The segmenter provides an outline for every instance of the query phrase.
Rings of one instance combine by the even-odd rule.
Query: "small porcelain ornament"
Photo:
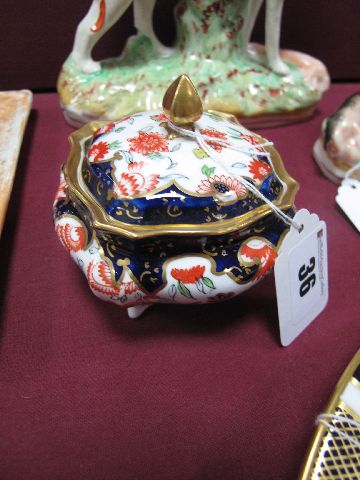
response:
[[[139,34],[129,39],[122,55],[118,58],[94,62],[91,53],[96,43],[122,15],[131,2],[130,0],[93,0],[90,9],[77,28],[72,52],[64,64],[58,80],[58,90],[66,119],[72,126],[79,126],[90,120],[98,119],[113,120],[136,112],[160,108],[163,94],[168,85],[184,71],[190,74],[201,97],[205,110],[217,110],[235,115],[249,126],[275,125],[300,120],[312,114],[318,101],[329,85],[329,76],[324,65],[314,58],[299,52],[280,49],[280,24],[284,0],[266,0],[265,47],[249,43],[262,0],[181,0],[175,10],[177,38],[174,48],[168,48],[161,44],[153,30],[152,19],[155,0],[134,0],[134,22]]]
[[[329,179],[336,183],[340,183],[344,179],[347,172],[354,167],[360,160],[360,93],[356,93],[350,97],[340,106],[338,110],[323,121],[322,127],[321,136],[316,142],[313,150],[314,158],[322,171]]]
[[[201,101],[188,76],[180,76],[165,93],[163,109],[130,115],[113,122],[91,122],[70,136],[71,152],[61,174],[61,180],[54,204],[55,228],[62,244],[83,271],[94,295],[128,309],[129,316],[136,317],[151,303],[178,303],[193,304],[215,302],[234,297],[251,287],[272,270],[279,248],[288,228],[259,196],[244,184],[245,179],[268,199],[292,217],[294,198],[299,185],[288,175],[276,150],[267,142],[239,124],[210,113],[203,113]]]

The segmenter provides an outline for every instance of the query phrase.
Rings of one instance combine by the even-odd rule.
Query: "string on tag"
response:
[[[201,137],[206,141],[212,142],[217,144],[223,147],[242,153],[250,155],[250,156],[254,154],[258,155],[260,152],[259,152],[258,148],[261,147],[272,146],[274,143],[269,141],[255,145],[250,144],[249,142],[245,141],[245,148],[241,148],[222,139],[203,134],[199,132]],[[166,120],[171,129],[179,133],[192,138],[197,139],[197,133],[190,130],[184,129],[174,124],[170,120]],[[270,157],[270,153],[266,151],[260,153],[261,155],[268,157]],[[244,133],[251,134],[249,131],[244,129]]]
[[[344,416],[336,414],[324,413],[319,415],[316,419],[316,424],[321,424],[328,428],[330,431],[334,431],[338,435],[344,438],[355,446],[360,448],[360,439],[358,440],[344,431],[342,430],[340,426],[338,427],[334,425],[334,422],[341,424],[348,424],[360,430],[360,423],[353,419],[350,419]],[[332,420],[333,422],[331,424],[328,420]]]
[[[195,125],[195,131],[188,130],[175,125],[168,119],[167,122],[170,128],[186,136],[196,139],[199,145],[208,155],[212,159],[231,177],[234,177],[238,180],[253,193],[272,209],[276,216],[286,224],[293,227],[300,233],[303,227],[293,220],[290,216],[286,214],[280,209],[270,200],[265,196],[262,193],[259,189],[246,179],[239,175],[235,175],[231,172],[229,170],[215,150],[205,141],[207,140],[216,143],[233,150],[253,156],[266,154],[270,161],[270,152],[259,152],[258,148],[270,145],[272,145],[272,142],[268,142],[260,143],[255,146],[252,145],[245,149],[241,149],[234,145],[221,141],[215,137],[211,137],[204,135],[202,135],[200,129]]]

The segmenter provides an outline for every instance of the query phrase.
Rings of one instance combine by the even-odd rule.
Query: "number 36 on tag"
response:
[[[281,342],[283,346],[288,346],[321,312],[326,306],[328,299],[327,239],[326,226],[325,221],[320,221],[318,216],[303,209],[298,211],[293,219],[298,225],[302,226],[301,232],[292,227],[282,243],[275,267],[275,277]]]

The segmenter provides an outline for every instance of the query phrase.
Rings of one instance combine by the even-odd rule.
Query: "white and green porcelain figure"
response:
[[[160,108],[164,89],[184,71],[190,75],[201,97],[205,110],[217,110],[235,115],[248,125],[253,126],[275,125],[305,118],[313,113],[317,102],[329,85],[329,77],[325,66],[318,60],[302,53],[279,49],[281,14],[284,0],[266,0],[265,46],[248,43],[262,0],[181,0],[174,10],[178,37],[173,48],[167,48],[157,39],[152,26],[152,16],[155,0],[134,0],[134,22],[139,34],[130,38],[122,55],[118,58],[97,62],[92,59],[91,53],[94,46],[109,28],[119,19],[130,4],[132,0],[93,0],[88,12],[77,28],[73,50],[63,66],[58,81],[58,90],[66,119],[72,125],[77,126],[94,119],[111,120],[140,111]]]

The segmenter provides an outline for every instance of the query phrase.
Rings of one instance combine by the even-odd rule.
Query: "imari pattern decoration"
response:
[[[318,426],[307,458],[301,473],[300,480],[356,480],[360,478],[360,349],[356,354],[346,369],[339,381],[332,397],[324,413],[318,416]]]
[[[198,112],[196,126],[205,141],[226,163],[221,165],[198,144],[196,140],[178,132],[162,111],[151,111],[126,117],[109,124],[92,122],[70,136],[72,150],[63,170],[54,205],[55,228],[61,242],[86,275],[90,288],[97,296],[128,308],[130,315],[138,315],[146,306],[156,302],[205,303],[231,298],[252,286],[272,270],[280,244],[288,228],[259,197],[245,187],[240,179],[246,178],[268,199],[290,215],[294,214],[293,203],[298,184],[287,175],[279,156],[272,146],[263,146],[264,140],[235,123],[214,114]],[[176,110],[178,101],[187,103],[182,91],[194,86],[184,76],[171,99],[171,109]]]

